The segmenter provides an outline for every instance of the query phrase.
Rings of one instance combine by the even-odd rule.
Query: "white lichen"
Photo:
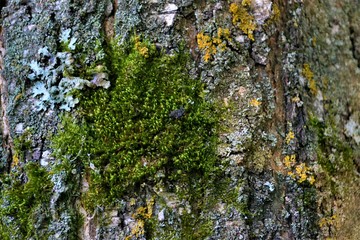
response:
[[[176,12],[178,9],[178,7],[174,4],[169,3],[169,4],[166,5],[163,11],[159,14],[159,18],[166,23],[166,27],[167,25],[168,27],[173,25],[176,14]]]
[[[257,24],[260,25],[264,24],[267,19],[271,17],[272,13],[272,2],[269,0],[252,0],[253,15]]]

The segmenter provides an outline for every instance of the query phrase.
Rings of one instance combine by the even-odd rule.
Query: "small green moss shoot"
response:
[[[64,117],[61,130],[53,140],[56,157],[61,160],[70,157],[76,157],[78,165],[83,167],[86,176],[90,184],[90,188],[85,197],[84,203],[89,209],[93,209],[98,205],[107,205],[115,202],[125,194],[131,192],[137,187],[144,183],[148,184],[157,181],[156,174],[160,171],[165,173],[165,178],[171,181],[187,180],[199,176],[203,177],[210,176],[216,169],[216,152],[218,115],[215,105],[204,100],[204,86],[199,80],[190,78],[186,67],[189,59],[183,51],[172,55],[167,55],[157,50],[154,45],[135,37],[127,43],[120,46],[112,43],[107,52],[107,67],[112,85],[110,90],[103,89],[82,91],[76,119],[69,116]]]

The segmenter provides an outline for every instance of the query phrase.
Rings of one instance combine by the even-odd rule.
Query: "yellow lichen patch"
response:
[[[300,183],[304,182],[307,178],[307,173],[309,169],[305,164],[306,163],[300,163],[302,164],[298,164],[295,168],[295,172],[298,178],[298,182]]]
[[[286,144],[288,144],[289,145],[291,141],[295,138],[295,137],[294,133],[291,129],[286,136],[285,140]]]
[[[203,51],[205,53],[204,54],[203,58],[205,62],[208,62],[214,54],[216,54],[218,49],[222,51],[226,50],[226,42],[224,42],[224,40],[231,41],[230,34],[230,30],[226,28],[218,28],[217,36],[215,37],[208,36],[201,32],[201,33],[197,34],[197,41],[199,49]]]
[[[308,182],[312,185],[315,183],[315,179],[314,176],[310,175],[312,176],[310,176],[307,178]]]
[[[337,217],[338,216],[334,215],[330,217],[325,217],[320,219],[319,222],[320,229],[321,228],[325,226],[329,226],[329,225],[331,226],[336,225]]]
[[[11,163],[12,167],[17,166],[19,163],[19,158],[17,153],[16,153],[13,155],[12,164]]]
[[[217,34],[218,38],[224,37],[228,40],[231,41],[230,34],[230,30],[227,28],[218,28],[218,32]]]
[[[211,58],[212,55],[216,53],[216,49],[210,36],[206,35],[202,34],[204,33],[199,33],[197,36],[197,40],[198,46],[200,50],[204,51],[204,55],[203,58],[205,62],[208,62]]]
[[[314,79],[314,74],[311,69],[309,64],[304,64],[303,66],[302,73],[304,76],[308,81],[309,88],[311,93],[314,95],[318,94],[317,93],[317,88],[316,83]]]
[[[133,198],[131,198],[130,201],[130,206],[134,206],[136,204],[136,200]]]
[[[251,0],[243,0],[242,3],[243,6],[250,6],[251,4]]]
[[[199,49],[205,49],[209,48],[212,44],[211,37],[207,35],[202,34],[204,33],[200,33],[198,34],[197,35],[197,41]]]
[[[268,26],[274,23],[279,22],[281,13],[279,7],[276,3],[273,3],[272,6],[272,13],[269,19],[266,21],[265,26]]]
[[[311,40],[313,48],[314,47],[315,47],[317,42],[317,38],[315,37],[314,36]]]
[[[250,5],[251,1],[245,0],[243,0],[241,5],[234,3],[230,4],[230,8],[229,10],[232,14],[232,23],[236,26],[238,26],[253,42],[254,40],[253,32],[256,28],[256,25],[254,17],[249,12],[248,6]]]
[[[296,162],[296,155],[293,154],[293,155],[288,156],[290,155],[285,156],[284,161],[285,166],[286,168],[290,168],[294,166]]]
[[[310,92],[314,95],[316,95],[317,91],[316,83],[312,78],[310,81],[309,79],[309,84]]]
[[[250,105],[254,107],[259,107],[262,103],[263,102],[259,101],[255,98],[254,98],[250,100]]]
[[[293,179],[298,181],[298,183],[303,183],[304,181],[308,181],[312,186],[315,182],[315,179],[313,175],[313,171],[311,167],[309,167],[304,163],[302,163],[296,164],[296,155],[292,154],[293,155],[286,155],[284,158],[283,163],[288,170],[287,175]]]
[[[307,180],[311,185],[314,184],[315,180],[314,176],[312,174],[311,168],[305,165],[307,164],[304,163],[300,163],[302,164],[298,164],[295,168],[295,174],[299,183],[301,183]]]
[[[289,176],[293,179],[295,180],[296,179],[296,175],[291,171],[290,171],[286,174]]]
[[[153,214],[153,211],[154,201],[155,203],[154,196],[147,201],[146,206],[142,206],[136,209],[136,211],[132,216],[135,220],[136,218],[136,223],[134,227],[133,227],[131,231],[131,235],[126,237],[125,239],[128,240],[133,238],[131,237],[135,237],[138,238],[145,234],[145,230],[144,228],[145,222],[146,220],[151,218]],[[130,203],[132,202],[131,200]]]
[[[309,79],[313,79],[314,75],[309,65],[310,64],[304,64],[303,67],[302,73],[305,77],[305,78],[309,80]]]
[[[300,98],[297,96],[294,97],[290,100],[294,103],[299,103],[300,102]]]
[[[272,20],[275,21],[279,21],[280,17],[280,13],[281,13],[278,5],[274,3],[273,2],[272,9],[273,10],[272,13],[273,13],[271,17]]]
[[[141,42],[139,37],[137,35],[135,38],[135,48],[140,54],[141,55],[146,58],[150,57],[149,56],[149,50],[147,46],[145,46],[147,45]]]
[[[132,228],[131,233],[131,235],[125,237],[125,240],[129,240],[133,238],[134,237],[138,238],[142,236],[140,235],[144,235],[145,232],[144,227],[145,223],[144,220],[141,219],[136,221],[136,225]]]

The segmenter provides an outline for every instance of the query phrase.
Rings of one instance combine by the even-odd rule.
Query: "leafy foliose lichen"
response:
[[[82,55],[80,54],[81,46],[77,44],[75,37],[70,38],[70,29],[61,32],[60,40],[60,51],[55,54],[51,53],[47,47],[43,47],[38,50],[39,61],[33,59],[29,64],[31,73],[28,75],[28,79],[34,82],[31,90],[34,101],[34,107],[36,111],[43,111],[49,108],[53,109],[56,105],[62,110],[69,111],[75,107],[80,101],[74,96],[74,92],[82,89],[86,86],[91,87],[100,87],[107,88],[111,85],[107,80],[107,75],[106,70],[99,65],[90,67],[85,62]],[[93,64],[103,60],[100,49]]]
[[[204,100],[204,86],[199,80],[190,78],[187,67],[188,57],[183,51],[172,55],[167,55],[156,49],[154,45],[144,42],[139,43],[139,39],[135,38],[128,43],[121,46],[113,44],[108,51],[107,64],[112,87],[107,90],[103,89],[82,91],[76,119],[68,116],[64,118],[62,129],[53,140],[57,158],[68,156],[77,157],[77,164],[82,165],[85,176],[89,182],[90,188],[85,199],[88,207],[93,208],[98,204],[106,204],[115,202],[125,194],[143,183],[150,184],[159,180],[157,176],[172,181],[178,181],[198,176],[206,177],[212,174],[216,169],[217,113],[215,105]]]

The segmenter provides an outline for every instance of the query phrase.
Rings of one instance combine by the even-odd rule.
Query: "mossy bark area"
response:
[[[92,0],[82,3],[71,1],[8,1],[0,3],[1,15],[1,71],[2,140],[1,233],[2,238],[79,239],[250,239],[299,239],[334,238],[359,239],[359,179],[360,109],[359,105],[360,15],[357,1],[272,1],[268,0],[218,1],[102,1]],[[111,143],[115,149],[108,151],[89,142],[92,136],[103,137],[105,146],[113,132],[97,136],[95,132],[118,130],[115,126],[119,119],[108,114],[103,117],[86,109],[82,100],[91,101],[92,92],[103,92],[109,104],[107,111],[119,113],[109,106],[119,99],[109,93],[115,90],[116,78],[118,69],[109,67],[108,50],[112,42],[126,45],[134,35],[140,38],[131,45],[143,58],[150,57],[149,46],[141,42],[145,39],[153,44],[155,53],[169,55],[188,52],[190,56],[184,65],[184,71],[188,78],[200,80],[205,86],[205,94],[196,95],[209,104],[220,106],[217,153],[212,153],[217,170],[204,179],[202,170],[193,175],[196,167],[188,164],[199,155],[176,159],[166,155],[166,162],[176,161],[178,165],[167,171],[156,165],[156,169],[147,169],[138,179],[124,162],[113,160],[117,157],[129,158],[136,171],[144,170],[140,165],[148,162],[147,154],[153,150],[139,146],[134,148],[141,155],[139,164],[129,155],[133,145],[121,148],[121,143]],[[158,102],[174,104],[165,108],[168,112],[159,114],[159,120],[180,121],[188,117],[192,99],[178,101],[170,88],[169,100]],[[116,168],[129,170],[131,191],[124,190],[113,173]],[[142,136],[141,121],[132,118],[138,132],[134,137]],[[82,127],[65,122],[75,118],[84,121]],[[196,146],[184,136],[181,140],[196,152]],[[101,199],[85,199],[85,195],[96,197],[95,185],[99,190]],[[105,117],[116,121],[101,129],[101,124],[107,124]],[[129,95],[125,102],[136,105],[136,101]],[[70,134],[61,136],[61,129],[67,129]],[[177,173],[178,178],[169,178],[169,172]],[[125,64],[131,72],[140,70]],[[91,122],[91,116],[96,117],[100,123]],[[107,200],[106,188],[113,194]],[[151,113],[158,110],[146,105]],[[158,97],[166,99],[166,91]],[[170,135],[167,139],[174,140],[177,136]],[[144,88],[145,95],[153,90]],[[115,138],[125,142],[129,138]],[[67,117],[60,120],[66,111]]]
[[[314,73],[314,91],[311,95],[311,100],[307,102],[308,107],[307,113],[309,117],[308,126],[315,134],[315,141],[314,149],[317,153],[316,158],[323,170],[319,176],[320,191],[319,195],[319,209],[322,215],[320,225],[324,234],[340,239],[359,239],[359,230],[357,226],[349,227],[359,220],[360,208],[354,204],[360,200],[359,189],[359,130],[360,113],[359,94],[360,85],[359,78],[359,46],[358,39],[360,34],[358,21],[360,12],[356,6],[360,3],[356,1],[334,1],[326,3],[317,4],[310,2],[304,9],[304,19],[302,27],[304,46],[303,61],[308,63]]]

